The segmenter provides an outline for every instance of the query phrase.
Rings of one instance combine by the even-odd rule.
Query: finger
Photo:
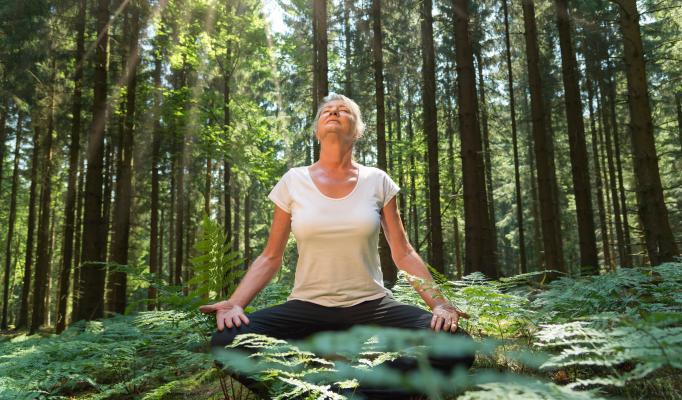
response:
[[[204,305],[199,307],[199,311],[203,313],[211,313],[216,311],[216,309],[214,305],[210,304],[208,305]]]
[[[223,331],[225,327],[223,318],[218,316],[216,316],[216,323],[218,331]]]
[[[239,314],[239,318],[247,325],[251,322],[250,321],[246,315],[244,314]]]
[[[231,319],[232,318],[226,317],[224,319],[226,328],[231,329],[233,328],[233,323]]]
[[[443,325],[444,320],[442,317],[438,317],[436,323],[435,327],[435,331],[438,332],[440,331]]]
[[[238,315],[235,315],[231,317],[231,319],[234,323],[235,327],[240,328],[241,326],[241,321]]]
[[[435,328],[437,320],[438,317],[435,315],[433,315],[430,326],[431,328],[431,329],[435,330]]]
[[[461,318],[468,319],[470,318],[470,316],[469,314],[462,311],[460,311],[458,310],[457,312]]]
[[[451,330],[449,331],[453,333],[456,332],[458,328],[458,324],[459,316],[455,316],[455,317],[452,321],[451,326]]]
[[[447,318],[444,320],[443,331],[449,332],[451,328],[452,323],[452,319],[451,318]]]

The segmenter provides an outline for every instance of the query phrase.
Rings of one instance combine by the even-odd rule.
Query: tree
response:
[[[86,14],[86,0],[79,0],[79,9],[76,21],[76,41],[75,64],[76,68],[73,76],[74,86],[72,105],[71,143],[69,149],[69,171],[64,214],[64,226],[62,246],[62,263],[59,278],[58,301],[56,323],[56,332],[60,333],[65,329],[67,305],[72,264],[75,224],[76,182],[79,165],[81,118],[84,45]]]
[[[441,273],[445,272],[443,253],[442,226],[441,219],[439,170],[438,155],[438,130],[436,100],[435,65],[435,53],[433,41],[433,31],[432,0],[424,0],[421,12],[422,71],[423,89],[422,97],[423,109],[423,122],[427,143],[428,170],[429,207],[430,217],[429,226],[431,249],[429,256],[429,262],[431,266]]]
[[[465,218],[465,273],[479,271],[492,278],[498,277],[494,243],[495,243],[487,202],[485,172],[482,151],[481,134],[477,111],[478,105],[472,47],[469,35],[469,8],[467,0],[453,0],[455,11],[455,35],[458,93],[461,149]]]
[[[598,273],[598,259],[596,247],[596,238],[592,207],[588,156],[585,138],[582,103],[580,96],[579,78],[571,36],[567,0],[555,0],[562,64],[562,76],[564,85],[566,114],[570,152],[571,167],[577,214],[580,257],[581,275],[590,275]]]
[[[545,268],[566,272],[562,252],[561,233],[557,230],[556,221],[559,217],[555,212],[558,200],[554,196],[555,191],[553,185],[556,180],[555,171],[552,167],[552,163],[548,156],[548,152],[552,145],[548,142],[551,137],[547,134],[545,122],[545,107],[542,95],[542,83],[539,64],[539,52],[537,40],[537,30],[535,18],[534,4],[533,0],[522,0],[525,31],[526,52],[531,100],[532,132],[534,147],[535,160],[537,164],[537,179],[544,250]]]
[[[11,184],[10,204],[8,222],[8,230],[6,239],[5,260],[3,286],[3,297],[2,320],[0,323],[0,329],[6,330],[8,326],[8,313],[11,267],[12,254],[11,253],[11,247],[14,234],[16,213],[19,168],[21,143],[23,134],[23,127],[22,125],[24,116],[20,110],[17,116],[17,122],[15,134],[15,147],[13,165],[13,170]]]
[[[679,254],[670,225],[664,199],[653,132],[653,125],[648,90],[643,49],[639,23],[639,16],[636,0],[612,0],[620,7],[620,26],[623,37],[625,69],[628,85],[628,102],[630,113],[630,128],[638,204],[638,212],[643,230],[647,251],[651,264],[655,265],[668,261],[672,261],[674,256]]]
[[[526,254],[524,227],[523,207],[519,166],[518,137],[517,131],[515,102],[511,53],[510,34],[508,4],[507,0],[503,0],[503,9],[505,25],[505,51],[507,70],[508,82],[510,115],[511,123],[514,166],[515,195],[516,203],[516,213],[519,236],[518,237],[520,274],[528,272]]]
[[[82,294],[77,311],[76,320],[89,320],[103,317],[103,295],[105,279],[105,244],[106,238],[103,211],[103,196],[102,192],[103,176],[104,144],[104,133],[107,102],[107,76],[109,1],[105,0],[98,0],[96,11],[96,37],[94,83],[93,117],[90,128],[87,155],[87,168],[85,184],[85,192],[83,237],[81,265]]]
[[[115,205],[113,223],[113,232],[110,250],[110,262],[119,266],[128,264],[128,259],[130,224],[130,212],[132,200],[132,161],[135,125],[137,74],[137,67],[139,63],[139,47],[138,40],[140,28],[140,9],[138,5],[132,4],[131,21],[127,55],[126,68],[124,72],[124,80],[127,84],[126,93],[125,116],[123,133],[119,140],[119,153],[117,172]],[[112,293],[113,304],[109,305],[113,312],[124,314],[126,306],[127,274],[122,271],[114,271],[109,277],[109,289]]]

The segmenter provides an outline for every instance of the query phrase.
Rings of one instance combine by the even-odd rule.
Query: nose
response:
[[[339,116],[339,112],[338,109],[334,109],[334,108],[330,110],[330,114],[333,115],[337,116],[337,117]]]

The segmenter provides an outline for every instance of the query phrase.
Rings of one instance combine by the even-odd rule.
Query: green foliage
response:
[[[215,301],[224,298],[233,292],[244,273],[241,267],[244,260],[238,253],[232,250],[232,246],[226,239],[224,231],[220,224],[212,220],[208,216],[204,216],[201,225],[199,235],[194,247],[198,254],[191,259],[194,275],[188,283],[192,293],[205,300]]]
[[[100,321],[82,322],[73,325],[61,335],[45,337],[22,335],[0,344],[0,399],[22,399],[42,397],[57,398],[69,397],[77,393],[88,393],[88,398],[99,399],[140,395],[154,388],[165,384],[185,375],[204,371],[210,363],[210,357],[205,353],[206,339],[202,331],[197,331],[197,326],[204,326],[197,315],[171,311],[158,312],[146,312],[131,316],[118,316]]]

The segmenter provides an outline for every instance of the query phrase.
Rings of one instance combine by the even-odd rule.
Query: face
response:
[[[343,139],[353,141],[355,138],[354,119],[349,107],[341,100],[335,100],[326,104],[322,109],[318,123],[317,132],[318,140],[323,141],[329,134],[337,135],[339,139]]]

